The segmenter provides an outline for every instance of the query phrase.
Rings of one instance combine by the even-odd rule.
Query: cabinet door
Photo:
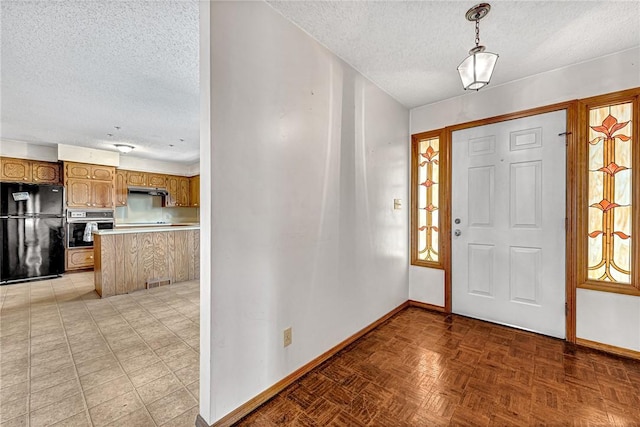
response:
[[[147,175],[145,172],[133,171],[128,171],[127,174],[127,184],[133,186],[147,186]]]
[[[79,163],[65,162],[65,179],[91,179],[91,165],[87,164]]]
[[[27,182],[31,182],[31,163],[29,160],[9,158],[4,157],[0,159],[0,180],[18,182],[18,181]]]
[[[106,181],[113,181],[115,173],[115,168],[109,166],[91,165],[91,179],[95,180]]]
[[[166,186],[166,175],[160,174],[147,173],[147,185],[150,187],[161,188],[165,188]]]
[[[60,183],[60,166],[58,163],[46,162],[41,162],[34,161],[32,164],[32,174],[33,182],[37,183],[56,184]]]
[[[88,249],[68,249],[66,253],[66,271],[91,268],[94,266],[94,252],[92,247]]]
[[[92,203],[92,181],[85,179],[69,179],[66,183],[66,187],[67,207],[90,207]]]
[[[196,207],[200,206],[200,178],[198,174],[197,176],[191,177],[189,185],[190,185],[190,205]]]
[[[181,177],[179,180],[178,201],[177,202],[178,206],[189,206],[189,200],[190,192],[189,183],[189,179],[185,177]]]
[[[127,205],[128,192],[127,183],[127,172],[119,170],[116,172],[115,189],[115,198],[116,206],[123,206]]]
[[[179,183],[179,178],[176,176],[167,176],[167,188],[169,195],[165,199],[165,206],[171,207],[177,206],[178,201]]]
[[[93,181],[92,184],[92,202],[91,206],[98,208],[114,208],[114,187],[112,182]]]

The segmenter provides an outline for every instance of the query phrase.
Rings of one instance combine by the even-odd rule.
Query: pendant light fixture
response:
[[[467,20],[471,21],[475,21],[475,30],[476,34],[475,41],[476,46],[469,51],[469,55],[457,68],[465,90],[478,90],[489,84],[498,56],[496,53],[485,52],[485,46],[480,45],[479,26],[479,21],[489,13],[491,6],[487,3],[480,3],[469,9],[465,15]]]

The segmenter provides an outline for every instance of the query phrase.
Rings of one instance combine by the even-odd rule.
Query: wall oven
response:
[[[67,245],[68,248],[89,248],[93,247],[93,237],[88,231],[94,222],[99,230],[114,229],[114,210],[84,210],[68,209],[66,217]]]

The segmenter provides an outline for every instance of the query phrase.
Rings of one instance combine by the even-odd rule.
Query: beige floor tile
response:
[[[171,420],[197,405],[197,401],[191,396],[185,388],[180,389],[158,400],[147,406],[148,409],[151,415],[157,424],[161,425]]]
[[[141,386],[136,388],[140,397],[145,404],[151,403],[158,399],[167,395],[181,388],[182,386],[181,382],[172,374],[168,374]]]
[[[125,372],[130,373],[134,372],[145,367],[151,366],[160,361],[160,360],[156,355],[151,352],[139,356],[127,359],[121,362],[121,364]]]
[[[44,375],[32,378],[31,379],[31,393],[34,393],[40,390],[42,390],[76,378],[76,375],[74,367],[68,366]]]
[[[134,390],[133,386],[126,375],[117,378],[92,389],[86,390],[84,392],[88,408],[91,408],[121,395],[128,393]]]
[[[111,350],[105,345],[77,353],[73,353],[73,358],[76,363],[82,363],[93,359],[97,357],[106,355],[111,353]]]
[[[174,343],[167,346],[156,349],[155,352],[161,359],[165,361],[173,358],[177,355],[185,352],[191,348],[188,345],[181,341],[179,341]]]
[[[135,357],[141,356],[147,354],[152,354],[151,349],[145,344],[140,344],[138,345],[124,348],[115,350],[113,352],[120,362]]]
[[[52,387],[31,393],[30,410],[32,411],[49,405],[82,392],[77,380],[74,377],[74,379],[58,384]]]
[[[198,406],[195,406],[182,414],[163,424],[162,423],[162,427],[192,427],[195,425],[195,421],[198,414]]]
[[[94,426],[97,427],[105,426],[111,422],[120,418],[142,407],[142,403],[141,402],[134,392],[129,392],[102,403],[90,409],[89,412]]]
[[[70,353],[67,352],[61,357],[37,364],[34,365],[32,357],[31,370],[31,378],[38,377],[47,374],[51,373],[65,367],[72,366],[73,364],[73,360]]]
[[[30,352],[32,356],[40,353],[49,352],[57,350],[62,350],[68,351],[68,346],[66,341],[64,337],[57,336],[54,341],[47,342],[38,344],[34,344],[32,339]]]
[[[198,401],[199,399],[199,380],[197,380],[190,384],[186,387]]]
[[[23,397],[27,396],[29,393],[29,381],[23,381],[23,382],[9,386],[4,387],[4,384],[0,384],[1,389],[0,390],[0,403],[4,403]]]
[[[28,413],[28,406],[29,402],[28,395],[24,395],[13,400],[6,402],[0,403],[0,422],[8,421],[21,415]]]
[[[79,413],[85,409],[83,400],[81,395],[77,394],[68,398],[31,412],[30,415],[30,427],[38,427],[51,425],[68,418]]]
[[[146,409],[142,408],[128,414],[114,421],[107,426],[112,427],[120,427],[124,426],[139,427],[155,427],[156,425]]]
[[[62,347],[47,352],[41,353],[36,354],[31,356],[31,366],[36,366],[45,364],[49,364],[54,360],[66,357],[70,357],[70,353],[68,347],[64,347],[60,346]]]
[[[165,361],[166,365],[173,371],[176,371],[191,365],[199,364],[199,354],[192,350],[189,350],[185,352],[175,356],[171,359]]]
[[[54,424],[53,423],[53,427],[92,427],[87,411],[83,411],[73,416]],[[130,426],[133,427],[133,425]]]
[[[84,390],[90,389],[94,387],[98,386],[123,375],[124,371],[118,366],[113,367],[109,367],[104,369],[98,370],[86,375],[80,376],[80,382]]]
[[[169,370],[162,362],[159,362],[141,369],[129,374],[129,377],[133,385],[136,387],[143,385],[163,376],[171,372]]]
[[[28,414],[27,414],[5,421],[4,420],[0,421],[0,427],[24,427],[28,426],[29,417]]]
[[[161,334],[151,335],[146,335],[146,336],[141,333],[141,335],[151,349],[155,350],[171,345],[182,343],[182,340],[174,334],[167,330]]]
[[[15,369],[4,371],[6,370],[0,370],[0,383],[2,388],[12,386],[23,382],[28,379],[28,367],[20,369],[13,370]]]
[[[176,371],[174,373],[182,383],[182,384],[186,385],[191,383],[199,379],[199,365],[193,364]]]
[[[78,375],[83,376],[94,372],[100,370],[113,368],[118,367],[118,362],[112,354],[105,354],[107,355],[100,356],[93,359],[76,364],[76,368],[78,372]]]

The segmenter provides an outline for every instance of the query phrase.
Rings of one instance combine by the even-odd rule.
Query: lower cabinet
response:
[[[94,252],[93,248],[82,248],[78,249],[66,249],[66,261],[65,270],[69,271],[85,269],[89,269],[94,267]]]

